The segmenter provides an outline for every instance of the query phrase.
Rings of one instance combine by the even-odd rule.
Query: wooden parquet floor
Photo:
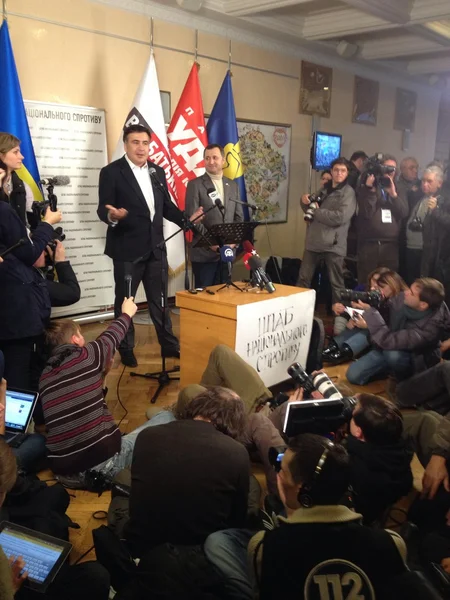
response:
[[[121,420],[120,428],[123,433],[128,433],[146,421],[145,412],[158,385],[156,381],[130,376],[130,371],[142,373],[159,371],[162,366],[154,326],[135,324],[136,342],[135,352],[139,365],[136,369],[124,368],[117,352],[112,369],[107,378],[108,393],[106,401],[117,423]],[[74,547],[71,556],[71,562],[75,561],[93,545],[92,530],[107,522],[106,519],[96,519],[93,514],[97,511],[107,511],[110,501],[110,492],[105,492],[100,497],[90,492],[77,490],[68,492],[72,495],[68,513],[72,520],[80,525],[80,529],[72,529],[70,535]],[[345,383],[355,392],[362,391],[384,395],[385,381],[375,382],[363,388],[350,385],[346,379],[345,374],[348,364],[327,368],[327,372],[335,381]],[[156,405],[167,406],[176,401],[179,389],[179,382],[175,381],[162,390]],[[82,328],[86,341],[94,340],[107,326],[109,322],[83,325]],[[420,489],[423,470],[416,458],[412,463],[416,489]],[[265,485],[263,472],[259,465],[254,465],[253,470],[264,491]],[[175,335],[179,336],[179,316],[172,312],[172,321]],[[165,367],[170,368],[180,363],[175,359],[167,359]],[[45,471],[40,474],[41,479],[49,479],[53,477],[51,471]],[[84,560],[96,558],[92,550]],[[126,415],[123,406],[127,409]]]

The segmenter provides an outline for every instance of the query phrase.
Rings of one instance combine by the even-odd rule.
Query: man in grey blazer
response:
[[[239,188],[238,183],[223,176],[224,160],[224,150],[220,145],[212,144],[205,148],[204,154],[206,173],[187,184],[185,212],[189,218],[199,207],[203,207],[205,213],[214,203],[214,199],[219,197],[223,206],[222,210],[217,207],[206,214],[201,224],[196,223],[196,229],[203,234],[213,225],[225,222],[239,222],[244,220],[242,205],[236,204],[233,200],[240,201]],[[195,279],[195,287],[205,287],[221,283],[225,278],[226,264],[220,262],[219,246],[213,246],[206,248],[197,248],[196,243],[200,240],[200,235],[195,235],[190,248],[190,258]]]

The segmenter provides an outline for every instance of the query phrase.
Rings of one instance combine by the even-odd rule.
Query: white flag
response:
[[[137,124],[145,126],[152,132],[149,153],[149,159],[164,169],[170,194],[173,202],[177,205],[177,198],[171,160],[168,147],[168,141],[166,131],[154,56],[152,48],[149,61],[132,105],[125,122],[124,126]],[[178,273],[184,266],[185,259],[184,242],[184,235],[182,231],[167,243],[167,251],[169,267],[172,274]],[[167,238],[179,228],[176,224],[164,220],[164,237]],[[124,154],[123,144],[121,136],[112,160],[120,159]]]

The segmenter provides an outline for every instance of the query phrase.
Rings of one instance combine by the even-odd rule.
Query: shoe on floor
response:
[[[128,367],[132,367],[133,368],[138,366],[138,363],[133,351],[134,350],[126,350],[122,351],[119,351],[121,358],[121,360],[122,364]]]
[[[75,490],[78,489],[86,489],[87,484],[86,479],[85,473],[78,473],[76,474],[67,476],[55,475],[55,477],[59,483],[61,483],[64,487]]]
[[[335,353],[339,351],[339,347],[334,340],[335,339],[331,339],[329,342],[328,346],[322,353],[322,359],[324,362],[328,362],[331,360],[331,356]]]
[[[339,350],[339,348],[335,351],[330,353],[327,361],[334,365],[338,365],[342,363],[350,361],[353,357],[353,352],[349,346],[345,342]]]

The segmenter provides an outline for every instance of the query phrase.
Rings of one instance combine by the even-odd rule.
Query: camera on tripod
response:
[[[314,214],[317,208],[319,208],[326,196],[326,194],[322,191],[315,194],[312,194],[309,196],[310,202],[304,216],[304,221],[308,222],[308,223],[312,222],[314,218]]]
[[[365,169],[361,176],[361,183],[365,184],[369,175],[373,175],[375,178],[375,185],[382,188],[389,188],[392,183],[392,179],[388,176],[396,172],[396,167],[388,165],[383,165],[384,156],[380,153],[378,153],[373,156],[368,158],[365,165]]]
[[[380,291],[376,290],[364,291],[357,291],[349,289],[345,289],[340,292],[340,300],[345,303],[357,302],[360,301],[371,306],[375,308],[379,308],[383,300],[383,296]]]

